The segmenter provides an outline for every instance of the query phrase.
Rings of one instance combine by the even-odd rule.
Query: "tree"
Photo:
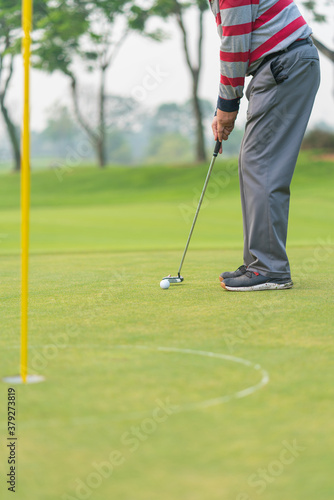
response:
[[[197,125],[195,117],[189,117],[189,109],[191,105],[191,101],[188,101],[183,104],[173,103],[164,103],[160,105],[151,119],[151,135],[160,135],[171,132],[186,136],[193,144],[197,141],[196,127]],[[206,119],[211,121],[214,107],[211,102],[207,100],[199,99],[199,105],[203,123]]]
[[[312,15],[313,19],[316,23],[323,23],[327,21],[326,15],[319,12],[319,1],[313,0],[306,0],[301,3]],[[334,51],[321,42],[315,35],[312,35],[313,40],[315,45],[322,54],[325,55],[334,65]],[[333,0],[327,0],[327,5],[333,4]],[[324,5],[321,6],[324,7]]]
[[[84,161],[91,162],[94,157],[94,151],[87,140],[85,132],[82,129],[75,121],[67,106],[60,103],[55,103],[48,109],[46,126],[42,132],[33,132],[31,148],[33,156],[45,159],[52,159],[53,165],[59,164],[59,160],[65,159],[71,157],[76,159],[77,163]],[[132,158],[130,141],[128,139],[129,135],[126,126],[126,121],[123,121],[121,115],[117,120],[113,117],[109,121],[108,106],[106,106],[106,121],[107,125],[106,136],[106,155],[109,161],[121,164],[127,164],[131,162]],[[129,111],[119,103],[118,107],[118,111]],[[117,103],[117,97],[112,95],[112,101]],[[107,96],[107,103],[110,99]]]
[[[334,51],[330,49],[326,46],[318,39],[313,35],[312,37],[315,45],[320,52],[324,55],[334,64]]]
[[[203,117],[198,94],[199,89],[200,75],[202,67],[203,38],[204,36],[203,19],[205,11],[209,8],[207,0],[190,0],[186,3],[183,3],[178,0],[153,0],[153,4],[149,11],[151,15],[160,17],[164,19],[171,17],[175,19],[181,33],[182,39],[183,50],[186,62],[192,81],[192,102],[193,110],[196,121],[196,157],[197,161],[206,161],[205,142],[205,138],[203,126]],[[190,7],[196,7],[198,14],[198,20],[197,25],[198,33],[196,54],[194,55],[195,62],[191,59],[189,43],[190,36],[184,21],[184,14]],[[191,35],[193,37],[193,29]]]
[[[317,126],[316,128],[306,134],[302,144],[302,149],[314,149],[327,150],[333,153],[334,149],[334,135],[333,131],[329,130],[325,130]]]
[[[149,132],[149,139],[146,151],[149,158],[160,162],[180,159],[184,162],[186,158],[190,159],[189,154],[185,155],[178,150],[179,144],[183,143],[183,147],[192,149],[196,135],[196,123],[195,118],[189,118],[189,110],[190,102],[188,101],[183,104],[173,103],[165,103],[160,105],[152,117],[150,117]],[[241,129],[235,128],[229,139],[224,145],[224,156],[234,156],[238,154],[243,133]],[[212,102],[200,99],[200,103],[203,119],[204,127],[207,132],[206,138],[212,143],[212,134],[209,126],[212,120],[213,110]],[[171,145],[171,154],[164,154],[169,144]],[[209,154],[213,153],[210,147]],[[178,135],[179,141],[175,140]]]
[[[156,135],[152,136],[147,148],[145,157],[145,161],[151,164],[176,163],[187,162],[191,162],[191,156],[189,152],[191,148],[190,142],[187,136],[183,136],[179,134],[171,132],[167,132],[162,135]]]
[[[96,152],[99,166],[104,167],[106,163],[106,118],[105,114],[106,94],[105,84],[107,71],[111,66],[131,29],[143,28],[146,20],[140,8],[135,6],[132,0],[95,0],[87,3],[80,0],[63,0],[49,8],[49,13],[47,21],[43,21],[39,27],[44,29],[43,33],[35,47],[35,67],[45,70],[51,73],[57,70],[69,77],[71,84],[71,93],[73,101],[75,115],[79,123],[86,133]],[[97,99],[94,104],[96,118],[90,113],[88,118],[84,113],[79,91],[78,63],[79,59],[84,65],[84,69],[89,72],[96,71],[99,75],[99,86]],[[151,37],[158,37],[157,32],[147,33]],[[91,93],[89,101],[94,101],[94,97]]]
[[[158,16],[164,20],[170,17],[175,19],[180,29],[182,37],[183,48],[187,65],[191,74],[192,82],[192,93],[194,114],[197,122],[197,159],[201,161],[205,157],[204,153],[205,149],[204,142],[203,121],[199,104],[198,95],[198,90],[202,59],[203,33],[203,16],[208,6],[207,0],[190,0],[186,1],[178,0],[151,0],[152,5],[149,11],[151,16]],[[191,61],[189,46],[190,35],[187,31],[184,20],[185,12],[192,7],[196,7],[198,11],[198,35],[196,57],[195,63]],[[315,0],[304,0],[303,5],[310,11],[311,11],[316,22],[326,22],[326,17],[318,12],[320,2]],[[334,63],[334,52],[323,44],[313,35],[314,42],[320,51]],[[334,0],[327,0],[328,4]],[[193,37],[193,29],[191,34]]]
[[[21,50],[21,40],[22,32],[21,28],[22,22],[22,0],[0,0],[0,108],[6,127],[12,148],[15,170],[20,170],[21,157],[20,152],[19,130],[15,124],[7,105],[6,99],[13,79],[14,71],[14,58],[19,55]],[[34,23],[38,23],[45,17],[49,0],[34,0]]]
[[[69,151],[75,151],[75,146],[86,137],[80,127],[74,120],[67,107],[59,103],[55,103],[47,111],[47,119],[45,129],[38,133],[32,133],[31,150],[33,157],[54,158],[65,158],[69,153]],[[85,148],[85,158],[92,159],[94,153],[90,147]]]
[[[18,51],[18,46],[17,42],[20,38],[21,16],[21,1],[15,0],[0,0],[0,108],[6,126],[12,149],[14,161],[14,166],[15,170],[20,170],[20,148],[18,131],[11,116],[7,106],[6,99],[13,75],[14,58]]]
[[[117,164],[127,165],[132,162],[132,155],[131,146],[127,136],[121,131],[115,128],[114,128],[107,131],[107,146],[108,160],[113,163],[119,163]]]

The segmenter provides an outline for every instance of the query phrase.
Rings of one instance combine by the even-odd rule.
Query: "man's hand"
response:
[[[233,130],[235,121],[238,113],[238,111],[230,112],[224,112],[217,108],[217,116],[214,117],[212,124],[212,129],[215,140],[219,140],[220,142],[228,140],[228,137]]]

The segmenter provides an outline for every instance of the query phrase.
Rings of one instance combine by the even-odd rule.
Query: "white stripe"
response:
[[[178,413],[206,408],[229,402],[235,399],[240,399],[254,393],[266,385],[269,381],[269,374],[260,365],[243,358],[225,354],[199,350],[189,349],[184,349],[175,347],[136,345],[112,345],[102,346],[98,344],[80,344],[65,347],[61,349],[128,349],[149,350],[167,352],[175,352],[188,355],[194,355],[215,358],[243,365],[253,369],[261,375],[261,379],[257,384],[231,394],[221,396],[203,401],[179,405],[173,413]],[[117,415],[113,417],[109,414],[103,417],[98,417],[95,415],[83,417],[78,416],[62,421],[61,419],[45,420],[33,420],[21,423],[19,428],[52,427],[75,425],[91,425],[93,422],[104,419],[110,421],[124,421],[147,417],[151,414],[147,412],[142,412],[130,413]],[[47,345],[40,345],[30,346],[30,349],[36,349],[49,347],[54,345],[45,344]],[[20,349],[19,345],[3,347],[9,349]]]

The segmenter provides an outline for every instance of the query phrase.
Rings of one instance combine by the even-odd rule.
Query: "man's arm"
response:
[[[219,32],[221,29],[220,64],[220,81],[216,115],[212,124],[212,128],[215,140],[227,140],[234,127],[235,120],[237,116],[239,108],[240,100],[243,95],[244,82],[249,60],[251,40],[252,20],[252,4],[236,7],[235,5],[246,3],[233,0],[226,0],[220,3],[221,7],[216,19]]]
[[[217,22],[221,21],[221,27],[222,33],[220,51],[220,79],[219,94],[217,104],[217,108],[223,111],[229,112],[238,111],[240,99],[243,95],[244,81],[248,66],[251,46],[252,18],[252,7],[251,2],[247,5],[245,1],[241,2],[234,0],[225,0],[219,4],[221,5]],[[238,4],[242,6],[234,6]]]

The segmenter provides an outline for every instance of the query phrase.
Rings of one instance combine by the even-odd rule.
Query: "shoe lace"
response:
[[[252,277],[254,273],[251,271],[246,271],[245,275],[249,278],[253,278]]]

